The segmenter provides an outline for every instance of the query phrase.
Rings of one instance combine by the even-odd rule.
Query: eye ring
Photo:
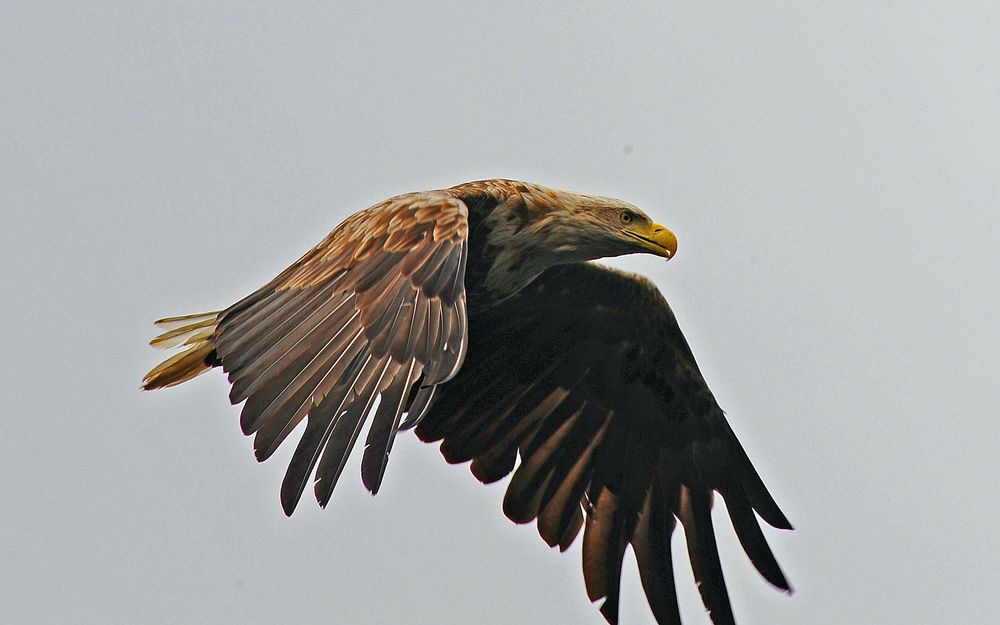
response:
[[[620,215],[620,220],[624,223],[629,224],[633,219],[633,215],[627,211],[623,211]]]

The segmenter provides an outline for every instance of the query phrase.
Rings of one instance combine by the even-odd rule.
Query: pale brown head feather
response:
[[[496,200],[496,206],[485,220],[490,229],[489,247],[495,254],[492,267],[486,279],[487,290],[495,297],[503,298],[521,289],[543,271],[551,266],[625,254],[646,252],[659,253],[648,238],[630,234],[627,230],[651,235],[659,227],[644,213],[632,204],[613,198],[568,192],[529,183],[506,180],[484,180],[460,185],[447,190],[459,198],[485,193]]]

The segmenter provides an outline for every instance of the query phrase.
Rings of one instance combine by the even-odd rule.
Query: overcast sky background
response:
[[[326,512],[307,501],[290,520],[279,510],[278,487],[292,446],[257,466],[217,371],[175,390],[141,394],[139,379],[163,354],[146,347],[155,318],[225,307],[275,275],[348,214],[389,196],[486,177],[509,177],[630,200],[676,231],[681,244],[675,261],[633,256],[613,263],[651,276],[668,298],[721,405],[796,532],[764,531],[797,592],[782,596],[758,577],[742,552],[722,508],[714,517],[730,593],[741,624],[987,623],[1000,611],[1000,499],[997,495],[1000,435],[1000,10],[995,2],[552,2],[423,2],[413,9],[396,2],[5,2],[0,10],[0,283],[3,287],[0,466],[0,620],[11,623],[160,624],[195,623],[603,623],[584,593],[578,543],[565,555],[546,548],[533,527],[512,525],[500,512],[504,484],[486,487],[409,434],[397,441],[379,497],[364,492],[355,455]],[[674,567],[685,623],[707,623],[677,532]],[[625,566],[622,623],[652,623],[630,555]]]

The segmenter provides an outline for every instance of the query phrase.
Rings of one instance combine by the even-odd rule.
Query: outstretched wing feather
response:
[[[400,196],[348,218],[323,241],[264,287],[221,313],[213,340],[218,358],[234,385],[230,397],[234,404],[246,400],[240,419],[244,433],[255,434],[255,451],[261,461],[271,455],[304,418],[308,421],[283,483],[280,500],[290,515],[318,462],[316,493],[318,501],[325,506],[368,414],[380,396],[382,400],[376,414],[363,465],[363,481],[375,491],[381,481],[392,442],[411,396],[410,387],[423,376],[431,387],[460,368],[466,342],[464,282],[468,212],[463,202],[445,191]],[[425,393],[420,410],[426,410],[428,397]]]
[[[691,563],[706,607],[717,625],[733,622],[712,523],[711,500],[716,490],[726,497],[733,525],[751,561],[768,581],[783,589],[788,585],[756,522],[755,511],[776,527],[790,527],[764,486],[711,395],[670,310],[657,289],[643,279],[588,263],[550,268],[520,293],[490,309],[478,311],[468,320],[469,366],[438,390],[438,399],[416,430],[425,441],[442,441],[441,452],[449,462],[472,461],[472,472],[484,482],[514,472],[504,499],[504,513],[516,523],[537,520],[538,532],[549,545],[567,549],[583,525],[583,569],[589,598],[603,601],[601,612],[610,623],[617,623],[622,559],[629,544],[636,553],[642,582],[657,620],[662,623],[679,623],[671,560],[670,536],[679,518],[683,523]]]

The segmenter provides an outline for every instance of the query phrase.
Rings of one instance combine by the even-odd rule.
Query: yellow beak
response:
[[[673,232],[661,225],[655,223],[649,226],[639,226],[634,229],[622,229],[623,233],[637,240],[641,246],[651,253],[669,259],[675,255],[677,248],[677,238]]]

